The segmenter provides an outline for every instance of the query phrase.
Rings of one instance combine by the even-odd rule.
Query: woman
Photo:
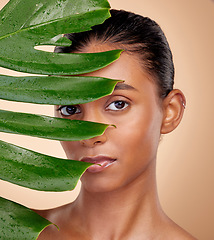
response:
[[[161,135],[173,131],[181,121],[185,105],[185,97],[179,89],[173,89],[174,69],[171,52],[166,39],[160,27],[153,20],[124,11],[111,10],[112,17],[106,20],[104,24],[95,27],[89,32],[65,35],[73,42],[71,47],[57,47],[55,52],[78,52],[85,53],[105,51],[116,49],[124,49],[119,59],[104,69],[83,75],[104,77],[124,80],[124,82],[118,83],[112,94],[90,103],[72,106],[56,106],[56,117],[106,123],[116,125],[116,128],[111,125],[102,136],[76,142],[65,142],[61,143],[69,159],[96,163],[88,168],[81,178],[82,186],[79,196],[73,203],[51,210],[38,212],[58,226],[59,230],[54,226],[50,226],[41,233],[39,239],[111,240],[130,240],[157,239],[166,240],[195,239],[166,216],[160,205],[157,192],[155,170],[157,150]]]

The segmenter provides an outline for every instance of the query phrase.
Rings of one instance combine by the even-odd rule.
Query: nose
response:
[[[107,139],[106,134],[105,132],[104,134],[96,137],[94,137],[90,139],[82,140],[80,141],[81,145],[84,145],[82,146],[92,148],[98,145],[100,145],[106,142]]]
[[[85,109],[84,116],[82,120],[87,121],[95,122],[100,123],[104,123],[108,124],[107,119],[106,120],[102,112],[97,105],[96,100],[95,102],[87,103],[85,105]],[[85,140],[81,140],[80,142],[83,146],[92,148],[93,147],[97,146],[95,145],[100,145],[106,142],[107,138],[106,133],[105,131],[102,135],[94,137],[90,139]]]

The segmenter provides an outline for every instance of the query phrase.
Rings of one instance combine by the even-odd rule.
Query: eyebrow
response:
[[[132,86],[125,83],[119,83],[115,86],[114,90],[130,90],[139,91],[137,89]]]

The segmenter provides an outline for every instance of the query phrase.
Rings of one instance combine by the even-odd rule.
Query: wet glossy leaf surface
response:
[[[0,75],[0,97],[1,99],[17,101],[43,104],[64,105],[80,104],[88,102],[93,101],[103,96],[111,94],[115,86],[118,81],[109,79],[94,77],[59,77],[55,76],[25,77],[12,77],[8,76]]]
[[[35,47],[41,45],[70,46],[71,42],[62,35],[66,33],[87,31],[93,26],[104,22],[109,16],[109,3],[105,0],[10,0],[0,13],[0,66],[18,71],[52,76],[26,77],[16,77],[0,76],[0,98],[6,100],[28,102],[42,104],[66,105],[89,102],[111,93],[117,81],[102,79],[82,78],[76,77],[72,79],[61,75],[77,75],[94,71],[103,68],[119,58],[121,50],[115,50],[102,53],[69,54],[63,53],[53,53],[36,50]],[[77,161],[61,159],[45,155],[7,143],[0,141],[0,179],[26,187],[42,191],[63,191],[72,190],[76,185],[78,180],[86,169],[91,164]],[[70,141],[90,138],[102,134],[108,125],[54,118],[44,116],[12,112],[0,110],[0,131],[9,133],[22,134],[43,138]],[[22,206],[4,199],[0,198],[0,239],[10,240],[19,239],[25,240],[36,239],[42,229],[50,223],[32,211]],[[60,75],[55,77],[52,75]]]
[[[90,30],[90,27],[101,23],[110,16],[109,11],[109,3],[105,0],[85,0],[81,2],[74,0],[61,1],[57,0],[42,0],[38,1],[20,0],[11,0],[7,6],[0,12],[0,65],[7,68],[30,73],[61,75],[71,75],[89,72],[102,68],[117,59],[121,51],[116,50],[103,53],[83,54],[70,54],[50,53],[37,50],[33,47],[40,45],[70,45],[67,39],[62,41],[64,33],[79,32]]]
[[[85,121],[73,120],[52,117],[41,115],[22,113],[0,110],[0,132],[5,132],[10,133],[27,135],[37,137],[65,141],[76,141],[90,138],[101,135],[103,134],[108,125],[104,124],[97,123]]]
[[[37,214],[33,211],[25,207],[11,201],[4,199],[0,197],[0,239],[3,240],[31,240],[36,239],[39,233],[47,226],[51,224],[51,223]]]
[[[74,189],[76,185],[78,180],[86,169],[92,164],[83,162],[52,157],[23,148],[1,141],[0,142],[0,179],[22,186],[37,190],[44,191],[66,191]]]

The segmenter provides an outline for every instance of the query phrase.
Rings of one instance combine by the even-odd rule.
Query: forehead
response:
[[[156,90],[156,86],[154,85],[154,81],[152,81],[151,77],[142,67],[137,56],[128,53],[124,51],[121,55],[120,58],[108,66],[104,68],[97,71],[95,71],[91,73],[83,74],[83,76],[93,76],[102,77],[119,80],[124,80],[126,84],[128,84],[139,90],[145,90],[146,85],[152,85]],[[105,44],[94,43],[96,44],[91,44],[83,49],[81,52],[85,52],[89,53],[96,52],[108,51],[111,50],[116,49],[116,47]]]

